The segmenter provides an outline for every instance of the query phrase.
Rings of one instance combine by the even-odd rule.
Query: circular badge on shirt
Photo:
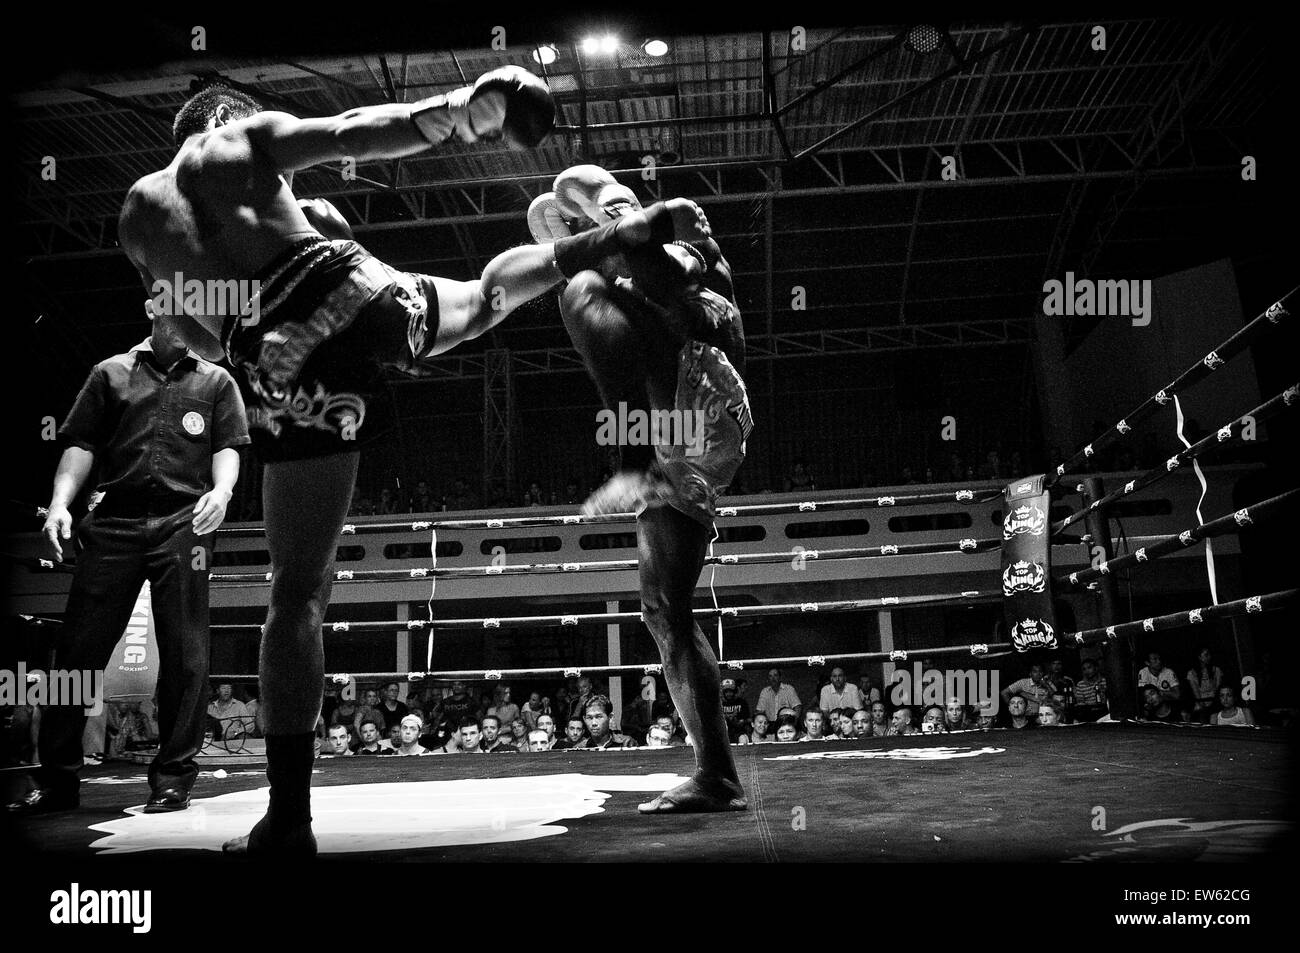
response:
[[[197,436],[203,433],[205,428],[204,420],[201,414],[192,411],[185,414],[182,421],[183,427],[190,435]]]

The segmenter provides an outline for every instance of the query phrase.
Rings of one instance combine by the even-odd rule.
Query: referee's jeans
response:
[[[157,712],[160,748],[147,773],[153,792],[174,787],[188,794],[198,774],[196,757],[202,745],[209,690],[209,578],[214,533],[199,538],[192,528],[194,499],[177,509],[175,500],[162,512],[147,508],[142,511],[93,511],[81,522],[77,532],[78,559],[61,632],[56,645],[55,666],[63,670],[105,671],[123,635],[145,579],[151,583],[151,604],[158,647]],[[83,763],[82,736],[87,717],[82,706],[59,705],[42,708],[38,742],[40,765],[37,782],[57,796],[75,796],[79,785],[77,774]]]

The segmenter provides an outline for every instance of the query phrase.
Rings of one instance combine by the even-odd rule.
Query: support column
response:
[[[410,618],[410,608],[408,603],[399,601],[396,605],[396,619],[401,628],[396,637],[395,667],[394,671],[401,672],[409,672],[413,670],[411,664],[411,634],[405,627]],[[404,686],[402,698],[404,702],[409,698],[409,686]]]
[[[881,646],[880,651],[886,653],[892,652],[895,648],[895,643],[892,619],[892,612],[888,610],[879,610],[877,614]],[[885,660],[882,664],[882,683],[881,687],[882,699],[888,705],[889,688],[892,684],[892,677],[895,670],[895,663]]]
[[[612,666],[621,665],[621,625],[616,623],[606,625],[607,651],[607,664]],[[609,695],[613,711],[612,721],[621,729],[620,723],[623,706],[622,676],[614,675],[609,679]],[[615,613],[619,611],[619,601],[609,599],[606,603],[606,612]]]
[[[1137,709],[1132,637],[1106,641],[1101,665],[1107,684],[1107,694],[1111,717],[1116,719],[1137,717]],[[1108,561],[1113,558],[1112,539],[1109,526],[1108,507],[1103,507],[1091,512],[1085,519],[1088,549],[1094,560],[1098,557]],[[1107,573],[1090,585],[1091,590],[1094,586],[1099,599],[1099,624],[1104,627],[1120,623],[1119,600],[1116,579]],[[1087,477],[1081,485],[1084,505],[1088,505],[1106,495],[1101,478]]]

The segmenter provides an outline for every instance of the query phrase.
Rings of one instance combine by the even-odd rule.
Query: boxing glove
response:
[[[447,117],[449,112],[452,129],[461,140],[471,143],[498,135],[513,149],[535,148],[555,126],[555,105],[548,88],[542,80],[520,67],[504,66],[484,74],[472,85],[422,101],[412,108],[411,119],[424,137],[433,144],[440,144],[448,136]],[[489,99],[491,93],[501,94],[502,100]]]
[[[527,216],[528,226],[536,242],[540,244],[552,243],[559,239],[571,236],[573,231],[553,192],[549,192],[534,198],[528,209]]]

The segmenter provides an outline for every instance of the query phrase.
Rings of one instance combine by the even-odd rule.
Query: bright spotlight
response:
[[[619,41],[617,37],[611,34],[608,34],[600,39],[600,52],[606,54],[613,54],[618,51]]]
[[[665,41],[658,39],[648,39],[642,45],[642,49],[645,54],[652,57],[658,57],[666,55],[668,51],[668,45]]]
[[[584,54],[591,55],[600,52],[601,40],[596,37],[587,37],[582,40],[581,49]]]
[[[543,44],[534,49],[532,56],[536,62],[543,66],[546,66],[554,63],[557,57],[557,52],[555,46],[550,44]]]

